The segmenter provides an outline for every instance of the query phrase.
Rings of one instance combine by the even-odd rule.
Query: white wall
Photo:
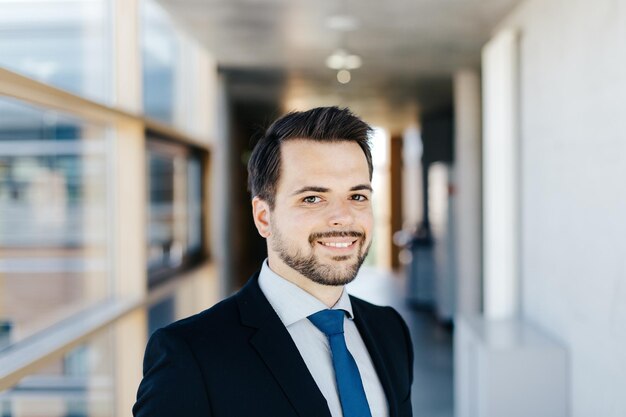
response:
[[[521,241],[522,315],[558,338],[569,348],[571,365],[571,417],[626,417],[626,248],[626,2],[619,0],[531,0],[523,3],[501,26],[519,28],[521,35],[520,63],[521,87]]]
[[[414,230],[422,220],[423,216],[422,168],[421,159],[423,150],[419,126],[415,125],[409,125],[403,133],[402,162],[402,199],[403,229],[408,230]]]
[[[508,28],[495,35],[482,49],[483,91],[483,239],[483,313],[487,319],[496,320],[516,318],[520,312],[519,260],[519,182],[519,104],[518,35],[517,30]]]
[[[455,240],[457,288],[457,312],[465,314],[478,314],[481,310],[481,279],[482,237],[481,200],[482,196],[481,183],[482,179],[481,164],[481,91],[480,74],[474,69],[465,68],[455,72],[453,80],[455,128],[455,172],[456,202],[454,206],[454,216],[456,235]]]

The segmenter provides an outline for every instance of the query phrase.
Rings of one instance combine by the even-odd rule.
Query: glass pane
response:
[[[141,39],[143,66],[143,99],[144,113],[148,116],[173,125],[174,118],[176,80],[176,65],[179,61],[178,57],[180,45],[172,21],[166,12],[153,0],[142,0],[141,5],[141,26],[142,30]]]
[[[149,200],[148,227],[148,269],[151,280],[160,273],[174,270],[180,267],[193,256],[201,251],[202,245],[202,174],[201,161],[197,156],[190,154],[185,147],[151,140],[148,149],[148,196]]]
[[[57,112],[35,108],[15,100],[0,97],[0,349],[31,335],[87,307],[105,299],[110,294],[109,279],[107,212],[107,129]]]
[[[110,4],[108,0],[39,1],[27,0],[1,0],[0,5],[0,66],[50,84],[96,100],[105,101],[110,100],[111,68]]]
[[[188,241],[189,251],[200,251],[203,243],[202,234],[202,200],[203,196],[202,189],[202,169],[200,159],[190,156],[187,161],[187,166],[188,170],[187,175],[188,203]]]
[[[63,359],[49,364],[35,374],[26,377],[18,384],[10,389],[0,393],[0,416],[23,417],[114,417],[114,372],[115,368],[113,334],[112,329],[107,329],[88,342],[65,355]]]

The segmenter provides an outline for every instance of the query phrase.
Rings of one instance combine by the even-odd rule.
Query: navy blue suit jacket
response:
[[[328,406],[291,337],[259,287],[257,272],[239,292],[205,311],[156,331],[149,340],[144,357],[144,374],[132,413],[137,417],[265,417],[330,417]],[[355,322],[372,359],[387,398],[391,417],[411,417],[411,393],[413,358],[412,345],[407,326],[393,308],[377,306],[351,296]]]

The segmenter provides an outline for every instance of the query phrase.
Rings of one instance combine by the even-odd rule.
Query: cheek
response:
[[[315,227],[316,221],[315,216],[311,216],[310,213],[302,212],[292,212],[286,213],[277,213],[274,219],[274,223],[280,231],[284,239],[289,240],[296,241],[304,239],[308,240],[309,235]]]
[[[324,216],[321,212],[317,212],[312,210],[299,210],[291,213],[288,218],[288,222],[292,228],[293,227],[298,230],[306,230],[314,227],[320,223],[324,223]]]
[[[373,229],[373,226],[374,222],[373,213],[371,209],[362,212],[357,216],[357,220],[359,225],[369,234],[370,234]]]

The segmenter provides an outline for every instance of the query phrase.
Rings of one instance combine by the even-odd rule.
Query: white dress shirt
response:
[[[308,316],[328,307],[312,295],[272,271],[265,259],[259,277],[259,284],[262,291],[287,329],[299,351],[307,367],[328,404],[332,417],[343,417],[341,406],[338,394],[328,338],[308,320]],[[344,333],[348,349],[356,361],[362,380],[372,417],[388,417],[389,413],[386,397],[370,356],[353,320],[354,316],[349,296],[345,290],[333,308],[344,310],[348,313],[344,319]]]

